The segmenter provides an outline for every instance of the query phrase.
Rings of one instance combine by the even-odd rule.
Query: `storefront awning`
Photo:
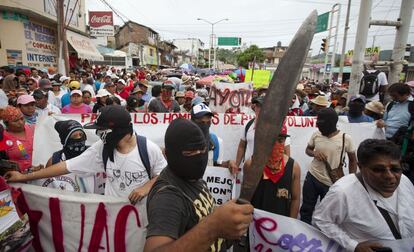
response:
[[[96,61],[102,61],[105,59],[104,58],[99,52],[95,46],[89,38],[71,31],[67,30],[67,39],[70,44],[75,50],[78,54],[78,57],[81,58]]]

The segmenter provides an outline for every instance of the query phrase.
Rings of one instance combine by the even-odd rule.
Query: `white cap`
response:
[[[83,96],[82,91],[80,90],[73,90],[72,92],[71,90],[70,96],[74,95],[75,94],[79,94],[77,95]]]
[[[213,114],[209,107],[205,104],[204,103],[200,103],[198,104],[193,106],[191,114],[192,117],[196,118],[200,118],[204,116],[204,115],[208,115],[212,116]]]
[[[124,85],[125,87],[126,83],[124,79],[120,79],[116,82],[119,83],[120,83]]]
[[[62,84],[64,81],[71,79],[69,77],[65,76],[61,76],[59,79],[59,80]]]
[[[99,90],[96,96],[98,98],[100,98],[105,96],[109,96],[111,95],[106,89],[102,89],[100,90]]]

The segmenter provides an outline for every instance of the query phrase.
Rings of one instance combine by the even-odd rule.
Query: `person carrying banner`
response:
[[[260,209],[273,213],[294,218],[298,217],[300,202],[300,167],[298,163],[284,153],[284,144],[287,137],[289,137],[286,125],[283,125],[282,129],[273,147],[271,155],[263,171],[263,175],[251,202],[254,207]],[[251,164],[251,158],[245,162],[243,169],[245,170],[250,168]]]
[[[313,211],[318,199],[322,200],[332,184],[339,178],[343,176],[343,168],[345,161],[345,152],[349,160],[349,173],[355,173],[357,168],[355,151],[352,140],[349,134],[346,134],[337,129],[338,115],[331,107],[319,110],[317,117],[317,123],[318,131],[313,134],[306,148],[306,154],[314,159],[311,163],[303,185],[303,201],[300,210],[301,220],[311,225]]]
[[[61,150],[54,152],[47,162],[46,168],[58,163],[64,161],[74,158],[82,154],[89,146],[86,146],[86,135],[81,124],[74,120],[68,120],[64,121],[57,121],[54,127],[58,133],[63,147]],[[68,174],[64,176],[60,176],[55,178],[50,178],[43,182],[42,186],[57,188],[65,190],[78,191],[86,193],[94,193],[95,181],[93,173],[85,176],[80,176],[73,174]]]
[[[159,147],[151,141],[135,134],[133,128],[130,115],[123,106],[116,105],[102,107],[101,112],[95,122],[84,126],[85,129],[95,129],[97,134],[101,140],[95,143],[80,155],[74,158],[61,162],[39,171],[28,174],[22,174],[18,172],[10,172],[6,175],[6,179],[10,182],[21,182],[58,176],[70,173],[82,175],[93,173],[106,172],[107,178],[105,188],[105,195],[109,195],[121,198],[128,198],[132,204],[139,203],[139,209],[144,212],[139,214],[144,218],[143,225],[146,226],[146,221],[145,198],[160,172],[167,164]]]
[[[414,238],[414,187],[406,176],[402,172],[399,147],[389,140],[367,139],[361,143],[357,151],[360,173],[347,175],[339,180],[330,188],[323,201],[316,207],[313,219],[313,224],[329,237],[344,247],[346,251],[374,251],[383,246],[378,242],[372,242],[378,240],[395,240],[409,238]]]
[[[215,207],[214,200],[202,178],[208,163],[207,143],[203,133],[199,127],[190,120],[179,118],[171,122],[165,134],[165,149],[168,165],[162,172],[153,186],[149,194],[147,204],[149,225],[144,252],[160,251],[222,251],[225,247],[223,239],[236,239],[245,233],[252,219],[253,208],[250,204],[238,205],[234,200],[226,203],[219,207]]]
[[[200,103],[192,107],[191,112],[191,120],[200,127],[206,139],[208,146],[208,166],[218,166],[222,167],[229,168],[231,172],[238,169],[238,168],[233,160],[223,161],[224,150],[223,149],[223,140],[215,134],[210,132],[211,121],[213,116],[213,114],[210,109],[205,103]]]
[[[254,107],[255,117],[246,123],[243,133],[242,137],[240,139],[237,151],[235,165],[240,168],[240,164],[245,160],[250,159],[253,153],[254,142],[254,138],[256,125],[257,120],[254,119],[259,117],[259,114],[264,101],[264,96],[260,96],[251,100]],[[290,136],[285,141],[285,153],[290,157]],[[240,169],[236,168],[238,169],[232,171],[233,174],[238,173]]]

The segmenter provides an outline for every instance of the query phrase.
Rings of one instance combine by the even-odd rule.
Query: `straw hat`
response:
[[[311,100],[311,102],[317,105],[325,107],[328,107],[330,103],[329,102],[326,96],[325,96],[320,95],[315,98]]]
[[[377,101],[371,101],[365,105],[365,109],[366,109],[373,112],[377,114],[383,114],[385,109],[383,104],[381,102]]]

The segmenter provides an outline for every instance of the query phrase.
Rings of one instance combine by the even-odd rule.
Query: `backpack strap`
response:
[[[210,133],[210,137],[212,141],[214,146],[213,153],[213,161],[216,162],[217,162],[219,155],[220,148],[219,143],[218,137],[213,133]]]
[[[63,151],[61,150],[53,153],[51,161],[52,161],[52,165],[55,164],[59,163],[61,160],[62,155]]]
[[[400,232],[399,232],[391,218],[387,210],[377,205],[377,203],[374,199],[374,203],[377,208],[383,217],[390,229],[393,235],[396,240],[402,239]],[[362,175],[361,173],[354,174],[367,192],[369,195],[369,193],[365,184],[363,180]]]
[[[147,145],[147,140],[144,136],[136,135],[137,144],[139,155],[143,164],[150,179],[151,179],[151,168],[148,154]],[[109,156],[107,152],[104,147],[102,155],[104,167],[105,172],[106,172],[107,164],[109,157]]]
[[[147,172],[149,179],[151,179],[151,168],[148,153],[147,145],[147,141],[146,137],[136,134],[136,135],[138,150],[141,160]]]
[[[345,140],[345,133],[343,133],[342,140],[342,146],[340,158],[340,166],[342,166],[344,162],[345,157],[344,156]]]

